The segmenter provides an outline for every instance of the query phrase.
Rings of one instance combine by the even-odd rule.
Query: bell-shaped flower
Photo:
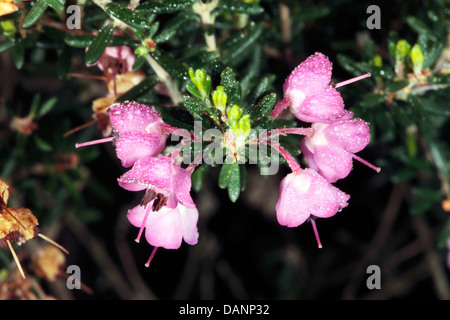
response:
[[[302,139],[301,144],[301,150],[307,160],[309,167],[315,170],[323,176],[328,182],[332,183],[347,176],[350,172],[353,166],[353,158],[357,159],[376,170],[380,170],[353,154],[360,151],[366,147],[370,140],[370,130],[369,126],[364,120],[356,118],[352,119],[352,113],[348,112],[341,120],[329,124],[323,123],[312,123],[313,134]]]
[[[182,245],[182,240],[191,245],[195,245],[198,241],[199,235],[197,225],[199,214],[197,208],[188,208],[179,203],[175,208],[169,208],[165,206],[156,211],[152,211],[152,205],[155,200],[146,205],[148,206],[139,205],[128,211],[127,217],[131,224],[137,227],[145,227],[145,237],[148,243],[155,247],[162,247],[166,249],[177,249]]]
[[[113,131],[113,136],[97,140],[76,144],[76,148],[97,144],[114,141],[116,148],[116,152],[124,167],[131,167],[138,159],[155,156],[162,152],[166,144],[167,134],[172,132],[176,129],[164,123],[158,111],[146,105],[131,101],[126,101],[122,103],[117,102],[112,104],[108,109],[108,113]]]
[[[164,148],[166,144],[166,136],[164,133],[165,124],[162,119],[157,110],[136,102],[128,101],[122,103],[115,103],[111,105],[108,111],[110,119],[114,132],[118,133],[118,138],[116,142],[116,152],[124,167],[130,167],[139,159],[149,156],[154,156],[160,153]]]
[[[327,122],[341,117],[344,113],[344,103],[338,91],[330,85],[332,70],[332,64],[326,56],[321,53],[316,53],[309,57],[293,70],[286,80],[283,86],[284,98],[277,106],[271,116],[276,116],[281,110],[288,106],[293,114],[300,120],[306,122]]]
[[[192,186],[190,173],[172,160],[171,156],[160,156],[158,157],[147,157],[137,160],[131,169],[123,174],[118,180],[119,185],[125,189],[130,191],[151,190],[156,194],[162,194],[167,200],[166,207],[174,209],[179,203],[188,208],[195,208],[195,204],[190,195],[191,186]]]
[[[350,196],[332,185],[313,169],[309,168],[288,174],[282,181],[280,185],[280,196],[276,206],[276,213],[278,222],[282,225],[289,227],[296,227],[300,225],[310,218],[327,218],[333,216],[340,210],[348,205],[347,201],[349,200]]]

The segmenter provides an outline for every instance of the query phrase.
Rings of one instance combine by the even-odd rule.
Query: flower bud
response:
[[[424,58],[423,54],[418,44],[415,44],[411,50],[410,52],[410,56],[413,66],[414,73],[417,75],[421,73],[423,65],[424,59]]]
[[[222,112],[222,115],[225,111],[227,100],[227,95],[225,91],[223,86],[217,86],[215,91],[213,91],[212,96],[213,103],[216,108]]]
[[[408,55],[411,49],[411,45],[405,40],[399,40],[397,43],[395,50],[395,53],[396,59],[400,60],[404,60]]]
[[[243,112],[243,111],[239,106],[235,105],[233,105],[233,106],[227,109],[228,121],[229,121],[231,126],[233,126],[233,123],[239,120]]]

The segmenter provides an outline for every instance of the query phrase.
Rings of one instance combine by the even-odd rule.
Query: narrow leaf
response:
[[[108,23],[101,28],[98,33],[96,37],[90,45],[87,50],[85,60],[86,58],[86,64],[93,64],[99,60],[108,44],[111,38],[114,29],[114,25],[112,23]]]
[[[227,188],[229,184],[232,171],[232,163],[228,163],[224,162],[221,168],[218,184],[219,182],[219,187],[223,189]]]
[[[231,164],[231,171],[230,180],[228,186],[228,193],[229,197],[232,202],[236,202],[239,197],[241,190],[240,164],[236,162]]]
[[[106,5],[105,10],[110,16],[115,18],[123,22],[131,27],[142,30],[148,29],[150,27],[145,17],[135,11],[116,3],[112,2]]]
[[[30,27],[35,24],[44,13],[48,6],[48,4],[46,0],[38,0],[30,10],[26,17],[25,18],[23,23],[23,27],[26,28]]]

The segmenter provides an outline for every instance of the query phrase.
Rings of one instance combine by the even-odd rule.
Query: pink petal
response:
[[[180,216],[182,221],[183,234],[183,238],[185,242],[191,245],[195,245],[198,241],[199,234],[197,226],[199,215],[197,208],[186,208],[180,204],[179,207]]]
[[[150,188],[158,193],[162,193],[166,196],[168,196],[172,193],[173,187],[172,183],[173,167],[173,163],[171,158],[166,156],[162,156],[158,157],[148,157],[137,160],[131,169],[123,174],[118,180],[119,185],[123,188],[130,191],[138,191]]]
[[[310,56],[292,71],[284,84],[283,88],[285,92],[290,89],[294,89],[302,91],[306,95],[314,94],[330,83],[332,71],[332,65],[328,58],[321,53],[316,53]]]
[[[195,204],[192,199],[190,192],[192,184],[191,179],[191,174],[177,165],[175,165],[177,169],[176,168],[176,173],[174,176],[173,184],[174,188],[174,193],[178,202],[185,206],[189,208],[195,208]]]
[[[353,166],[352,154],[337,146],[331,145],[326,146],[316,146],[314,153],[314,158],[315,166],[319,169],[317,170],[328,182],[333,183],[337,181],[337,180],[345,178],[350,172]]]
[[[117,157],[121,160],[124,167],[130,167],[138,160],[142,158],[156,156],[165,148],[166,137],[163,135],[157,135],[138,132],[123,132],[116,141],[116,149]]]
[[[291,112],[300,120],[307,122],[328,122],[339,118],[345,115],[344,103],[338,91],[334,88],[327,86],[320,91],[314,94],[315,95],[306,96],[300,104],[295,103],[291,103],[290,108]]]
[[[278,222],[282,225],[290,227],[295,227],[303,223],[312,215],[316,217],[324,218],[333,216],[341,209],[347,206],[349,196],[330,184],[319,174],[310,168],[303,171],[289,174],[283,179],[280,185],[280,197],[276,205],[276,210]]]
[[[370,129],[368,124],[364,120],[356,118],[356,119],[345,120],[343,121],[338,121],[332,124],[325,130],[325,134],[330,143],[338,144],[344,149],[351,153],[355,153],[360,151],[366,147],[370,141]]]
[[[161,127],[155,126],[155,125],[162,125],[163,123],[162,119],[157,110],[154,109],[144,104],[142,104],[132,101],[127,101],[123,103],[114,103],[109,108],[109,115],[111,124],[116,131],[120,133],[132,131],[154,133],[161,132]],[[146,131],[146,130],[149,125],[153,125],[152,132]]]
[[[174,209],[170,209],[163,207],[158,211],[149,213],[146,225],[145,237],[149,244],[156,247],[162,247],[168,249],[176,249],[180,247],[182,242],[183,232],[182,220],[178,208]]]
[[[127,217],[130,223],[134,226],[139,228],[140,227],[141,227],[147,209],[143,206],[139,205],[129,210],[127,214]]]

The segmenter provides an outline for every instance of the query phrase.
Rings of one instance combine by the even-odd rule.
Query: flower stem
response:
[[[295,173],[297,172],[301,172],[302,170],[300,166],[296,161],[293,156],[278,143],[270,140],[260,140],[260,143],[266,143],[266,144],[271,146],[275,149],[284,157],[292,171]]]
[[[337,88],[341,87],[346,85],[363,79],[371,76],[370,72],[365,74],[354,78],[352,78],[342,82],[337,83],[334,87]]]
[[[180,92],[172,80],[170,75],[168,74],[166,70],[161,67],[153,57],[149,54],[146,56],[146,60],[157,75],[159,79],[165,86],[173,103],[175,106],[179,104],[183,101],[183,98]]]
[[[79,143],[75,144],[76,149],[77,148],[87,146],[104,143],[109,142],[115,139],[115,137],[109,137],[107,138],[106,138],[90,141],[82,143]]]
[[[314,129],[312,128],[307,128],[299,127],[301,128],[295,127],[297,128],[280,128],[274,129],[268,132],[266,136],[267,138],[270,137],[278,135],[295,134],[300,135],[311,136],[313,133]]]

